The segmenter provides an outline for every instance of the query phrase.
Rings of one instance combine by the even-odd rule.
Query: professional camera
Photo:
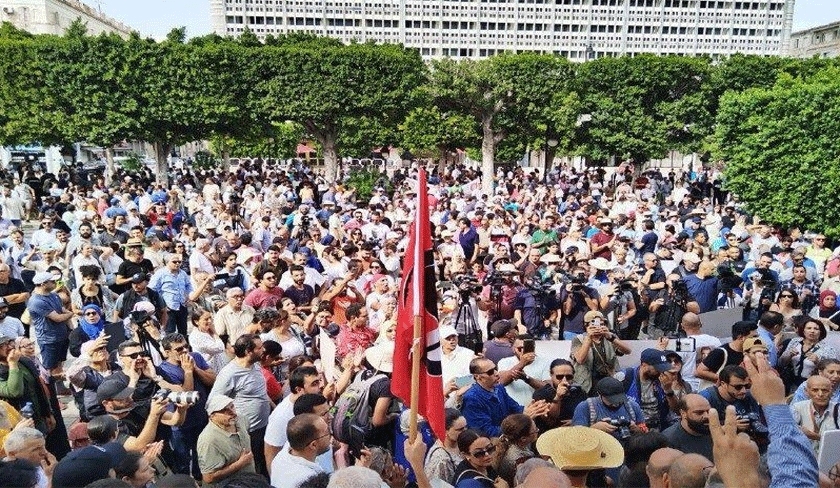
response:
[[[632,280],[626,279],[618,282],[619,289],[621,292],[625,292],[634,290],[636,287],[636,282]]]
[[[540,277],[535,275],[529,280],[525,284],[528,289],[535,292],[539,294],[548,294],[553,293],[552,284],[550,281],[543,281]]]
[[[606,418],[602,419],[602,421],[606,422],[615,427],[616,427],[615,435],[622,441],[629,439],[631,436],[630,426],[630,422],[625,416],[621,416],[616,419]]]
[[[717,269],[719,288],[721,292],[727,293],[740,286],[742,281],[740,277],[736,275],[734,270],[730,267],[726,265],[720,265]]]
[[[580,395],[583,391],[583,390],[581,386],[576,384],[573,384],[568,387],[566,395],[569,396],[571,395],[574,396]]]
[[[460,293],[465,294],[481,293],[483,287],[478,281],[474,275],[470,274],[461,274],[451,278],[452,283],[454,286]]]
[[[759,414],[752,412],[737,416],[738,420],[745,420],[749,421],[749,435],[757,437],[766,437],[769,435],[769,431],[767,427],[761,420]]]
[[[677,295],[688,295],[688,290],[686,282],[682,279],[677,279],[672,282],[672,288],[676,296]]]
[[[170,390],[161,388],[153,396],[154,400],[166,399],[173,403],[193,405],[197,403],[199,399],[199,393],[196,391],[190,391],[174,392]]]

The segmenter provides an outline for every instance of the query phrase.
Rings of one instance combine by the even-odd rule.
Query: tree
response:
[[[401,146],[419,157],[438,158],[445,162],[447,153],[460,147],[471,146],[477,146],[480,142],[478,135],[478,127],[473,117],[454,111],[442,111],[437,105],[423,104],[413,109],[399,127],[401,138]]]
[[[727,188],[737,194],[747,204],[747,209],[759,215],[763,220],[782,225],[801,225],[836,237],[840,235],[840,148],[836,143],[840,130],[840,68],[832,67],[807,78],[797,78],[785,73],[772,88],[752,88],[740,93],[728,92],[721,98],[715,133],[718,156],[726,162],[725,173]]]
[[[678,145],[689,146],[701,138],[700,134],[692,134],[691,128],[701,120],[703,109],[701,89],[709,73],[709,64],[707,59],[667,56],[640,55],[635,57],[603,58],[580,64],[576,81],[576,91],[580,94],[582,102],[581,113],[591,116],[591,121],[580,129],[577,144],[579,153],[597,160],[605,160],[613,156],[643,161],[659,156]]]
[[[418,52],[393,45],[356,44],[347,46],[326,47],[305,45],[298,46],[263,47],[258,69],[264,78],[256,86],[258,105],[255,109],[264,113],[273,124],[291,120],[299,123],[322,145],[326,180],[333,181],[337,180],[339,167],[339,139],[354,119],[369,118],[384,127],[396,127],[410,109],[411,95],[424,79],[424,66]]]

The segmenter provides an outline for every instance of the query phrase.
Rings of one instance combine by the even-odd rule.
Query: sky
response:
[[[186,26],[188,38],[211,33],[209,0],[82,0],[89,5],[101,9],[103,13],[123,22],[139,31],[142,35],[162,39],[172,28]],[[840,20],[840,0],[796,0],[793,28],[796,31],[829,23]]]

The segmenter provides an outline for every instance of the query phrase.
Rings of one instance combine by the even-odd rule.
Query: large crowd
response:
[[[833,331],[840,328],[840,248],[832,250],[819,230],[779,227],[765,223],[726,191],[719,169],[691,172],[554,168],[547,174],[528,168],[499,168],[492,193],[481,192],[479,172],[464,165],[429,168],[429,223],[433,235],[446,434],[439,438],[422,418],[416,439],[410,439],[407,401],[391,393],[398,290],[418,188],[416,164],[382,174],[368,197],[341,180],[331,185],[305,164],[280,166],[259,161],[228,171],[173,168],[168,189],[155,183],[150,172],[120,173],[110,186],[99,176],[67,169],[54,176],[33,168],[3,171],[0,201],[0,400],[0,486],[29,488],[124,487],[426,488],[599,487],[840,487],[840,464],[819,473],[817,459],[824,432],[839,429],[840,352],[832,346]],[[725,338],[707,333],[713,317],[730,317]],[[79,410],[79,420],[65,425],[67,408]]]

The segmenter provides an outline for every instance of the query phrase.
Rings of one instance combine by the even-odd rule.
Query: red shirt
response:
[[[600,231],[591,237],[590,241],[593,247],[598,246],[602,246],[606,244],[612,240],[615,234],[610,233],[608,234],[602,231]],[[593,258],[602,257],[610,261],[612,257],[611,253],[611,249],[608,247],[598,252],[592,254]]]
[[[281,399],[282,401],[282,393],[283,389],[281,384],[277,380],[274,376],[272,372],[264,367],[261,367],[261,371],[266,382],[266,386],[268,395],[271,400],[277,405]]]

